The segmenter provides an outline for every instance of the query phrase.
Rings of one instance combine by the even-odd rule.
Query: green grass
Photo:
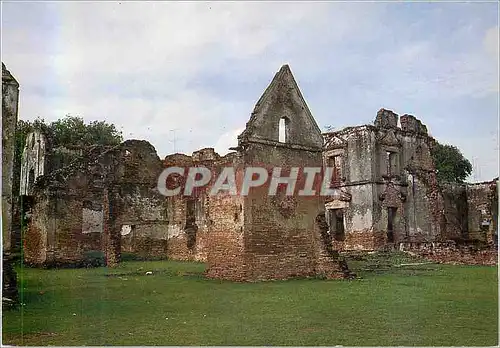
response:
[[[430,264],[395,267],[401,263],[417,262],[397,254],[375,254],[361,257],[351,256],[348,263],[363,279],[351,281],[332,281],[309,279],[255,283],[237,283],[204,279],[202,275],[205,265],[198,263],[165,261],[125,262],[115,269],[102,268],[45,270],[37,269],[17,269],[23,288],[23,305],[19,310],[6,311],[3,315],[3,343],[22,345],[268,345],[386,345],[399,346],[427,345],[492,346],[498,344],[498,318],[497,267],[450,266]],[[146,271],[152,271],[154,275],[145,275]]]

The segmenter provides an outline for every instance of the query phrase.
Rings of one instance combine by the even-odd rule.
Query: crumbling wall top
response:
[[[214,161],[219,160],[220,156],[219,154],[215,152],[214,148],[203,148],[192,153],[192,157],[193,161],[197,162],[206,161]]]
[[[177,166],[189,166],[193,164],[193,159],[191,156],[184,154],[178,153],[174,153],[176,154],[171,154],[166,156],[164,160],[164,164],[166,167]]]
[[[397,128],[398,126],[398,114],[394,113],[393,111],[382,108],[377,112],[376,120],[375,118],[374,124],[376,127],[388,129],[391,128]]]
[[[2,61],[2,85],[5,84],[10,84],[19,87],[19,83],[17,81],[7,69],[4,63]]]
[[[427,135],[428,133],[427,127],[418,119],[415,116],[406,114],[402,116],[401,116],[400,120],[401,124],[401,128],[403,131],[415,133],[420,134]]]

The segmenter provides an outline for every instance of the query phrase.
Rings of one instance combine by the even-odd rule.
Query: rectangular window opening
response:
[[[397,153],[395,152],[390,151],[386,151],[386,168],[387,176],[392,176],[397,174]]]
[[[334,187],[339,186],[341,182],[342,178],[342,155],[333,155],[335,156],[330,156],[328,160],[328,166],[333,169],[331,170],[333,171],[332,175],[331,186]]]
[[[345,241],[344,213],[344,209],[328,209],[328,219],[329,229],[330,235],[332,235],[336,241]]]
[[[279,121],[279,142],[284,143],[288,142],[288,120],[284,117],[282,117]]]

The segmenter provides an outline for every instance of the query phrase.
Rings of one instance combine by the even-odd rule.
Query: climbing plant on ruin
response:
[[[442,183],[445,182],[450,182],[463,183],[472,172],[472,166],[468,159],[464,157],[460,150],[455,146],[443,144],[436,142],[432,150],[432,154],[436,168],[438,181]]]

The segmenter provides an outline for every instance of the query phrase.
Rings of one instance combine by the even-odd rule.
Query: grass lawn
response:
[[[28,345],[260,345],[386,345],[399,346],[424,345],[493,346],[498,344],[498,312],[497,267],[457,266],[429,264],[396,266],[403,262],[416,262],[398,254],[376,254],[361,258],[350,258],[349,265],[364,279],[351,281],[328,281],[317,279],[308,279],[255,283],[237,283],[204,279],[202,275],[205,265],[198,263],[165,261],[125,262],[115,269],[98,268],[49,270],[18,268],[18,276],[24,289],[22,296],[24,304],[20,309],[3,312],[3,344]],[[145,275],[146,271],[152,271],[153,275]]]

